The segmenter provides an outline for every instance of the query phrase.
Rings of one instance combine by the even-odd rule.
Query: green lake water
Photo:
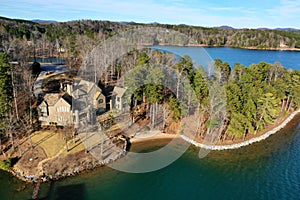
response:
[[[47,183],[43,184],[40,192],[39,197],[43,199],[70,199],[74,200],[81,199],[91,200],[102,199],[220,199],[300,199],[300,116],[298,116],[283,130],[263,141],[250,146],[235,150],[210,152],[208,156],[202,159],[198,158],[198,148],[190,147],[182,157],[169,166],[158,171],[141,174],[131,174],[117,171],[108,167],[104,167],[73,177],[51,183]],[[30,199],[33,191],[34,185],[23,183],[5,172],[0,172],[0,188],[1,200],[12,199]],[[157,141],[150,144],[139,144],[134,146],[135,151],[150,151],[156,149],[160,146],[164,145],[167,141]]]

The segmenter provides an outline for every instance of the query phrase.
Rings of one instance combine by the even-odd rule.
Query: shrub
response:
[[[150,127],[148,126],[144,126],[143,130],[144,128],[144,131],[150,131]]]
[[[9,158],[5,160],[0,160],[0,169],[8,171],[6,170],[9,170],[11,167],[11,159]]]
[[[41,71],[41,67],[40,63],[36,62],[34,62],[31,66],[32,74],[34,75],[38,75]]]

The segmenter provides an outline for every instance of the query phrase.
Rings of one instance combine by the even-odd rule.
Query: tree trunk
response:
[[[286,112],[289,104],[290,98],[290,97],[289,95],[285,105],[285,110]]]
[[[0,137],[0,152],[1,150],[0,154],[1,152],[4,156],[4,153],[2,149],[2,142]]]
[[[287,110],[289,113],[293,100],[293,96],[290,100],[289,107],[288,105],[288,110]]]
[[[104,141],[102,139],[101,143],[100,152],[102,160],[104,158],[103,153],[103,149]]]
[[[245,141],[246,137],[247,130],[245,130],[243,137],[243,141]]]
[[[188,98],[188,102],[187,115],[188,117],[190,110],[191,96],[192,95],[189,95]]]
[[[87,125],[88,125],[86,122],[85,131],[86,131],[85,136],[85,153],[88,153],[88,150],[87,147],[88,149],[87,144],[87,133],[88,135],[87,130]]]
[[[223,136],[222,141],[225,141],[227,137],[227,130],[226,130]]]
[[[16,117],[18,121],[19,119],[19,113],[18,109],[17,98],[16,87],[14,83],[14,74],[13,69],[11,74],[12,78],[12,81],[13,95],[15,107]]]
[[[30,83],[30,94],[29,92],[30,100],[30,108],[29,106],[30,112],[30,125],[31,131],[33,127],[32,126],[32,86],[33,88],[31,81],[31,75],[29,75]]]
[[[176,90],[176,98],[179,98],[179,87],[180,83],[179,78],[178,78]]]
[[[179,73],[177,79],[176,93],[176,98],[179,98],[179,91],[180,83],[181,73]]]
[[[67,136],[65,126],[64,127],[64,133],[65,139],[66,149],[67,153],[69,151],[68,146],[68,142],[67,144],[68,140],[67,142]]]
[[[232,135],[231,140],[234,141],[234,135]]]
[[[33,148],[33,144],[31,136],[31,132],[29,132],[29,140],[32,150]]]
[[[14,140],[12,132],[11,131],[9,135],[10,135],[11,144],[13,149],[14,150],[15,150],[14,145]]]
[[[281,109],[280,113],[282,113],[284,109],[286,101],[283,99],[281,107]]]
[[[263,113],[262,113],[256,127],[256,129],[254,133],[254,135],[256,135],[258,130],[258,127],[263,117]]]
[[[72,126],[72,133],[73,143],[75,144],[76,143],[75,132],[74,126]]]
[[[155,118],[155,122],[156,124],[159,118],[157,117],[158,115],[159,109],[158,102],[155,103],[156,110],[155,108],[155,113],[154,120]]]
[[[152,126],[154,129],[155,117],[155,106],[156,105],[152,104]]]
[[[22,152],[21,148],[20,147],[20,142],[21,141],[17,140],[18,142],[18,146],[17,144],[20,156],[21,157],[23,153]]]
[[[166,110],[167,109],[163,108],[163,123],[162,130],[164,130],[166,122],[165,123],[166,119]]]

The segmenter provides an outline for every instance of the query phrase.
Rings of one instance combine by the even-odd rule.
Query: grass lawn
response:
[[[32,139],[33,143],[43,148],[48,158],[54,156],[61,151],[61,149],[65,148],[65,143],[63,138],[61,134],[56,133],[53,131],[38,131],[33,134]]]
[[[69,139],[68,144],[69,151],[67,152],[66,153],[65,146],[65,141],[62,133],[57,133],[54,131],[46,130],[48,131],[39,131],[35,132],[32,136],[32,141],[37,145],[38,145],[43,148],[47,156],[48,157],[52,157],[56,155],[60,152],[63,153],[60,155],[64,156],[65,155],[75,153],[84,150],[84,146],[79,138],[76,139],[76,143],[74,145],[73,139]]]
[[[68,141],[68,145],[69,151],[67,152],[68,151],[63,151],[61,155],[63,156],[74,153],[81,151],[85,149],[85,147],[79,138],[78,139],[77,137],[76,142],[74,145],[73,139],[72,139]]]

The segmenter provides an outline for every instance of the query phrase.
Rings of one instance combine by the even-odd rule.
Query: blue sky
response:
[[[300,28],[300,0],[1,0],[0,5],[0,16],[12,18],[31,19],[49,19],[59,21],[65,21],[81,19],[93,19],[117,21],[131,21],[147,23],[153,22],[179,24],[197,25],[210,27],[215,26],[227,25],[239,28],[247,27],[251,28],[266,27],[270,28],[285,27]]]

